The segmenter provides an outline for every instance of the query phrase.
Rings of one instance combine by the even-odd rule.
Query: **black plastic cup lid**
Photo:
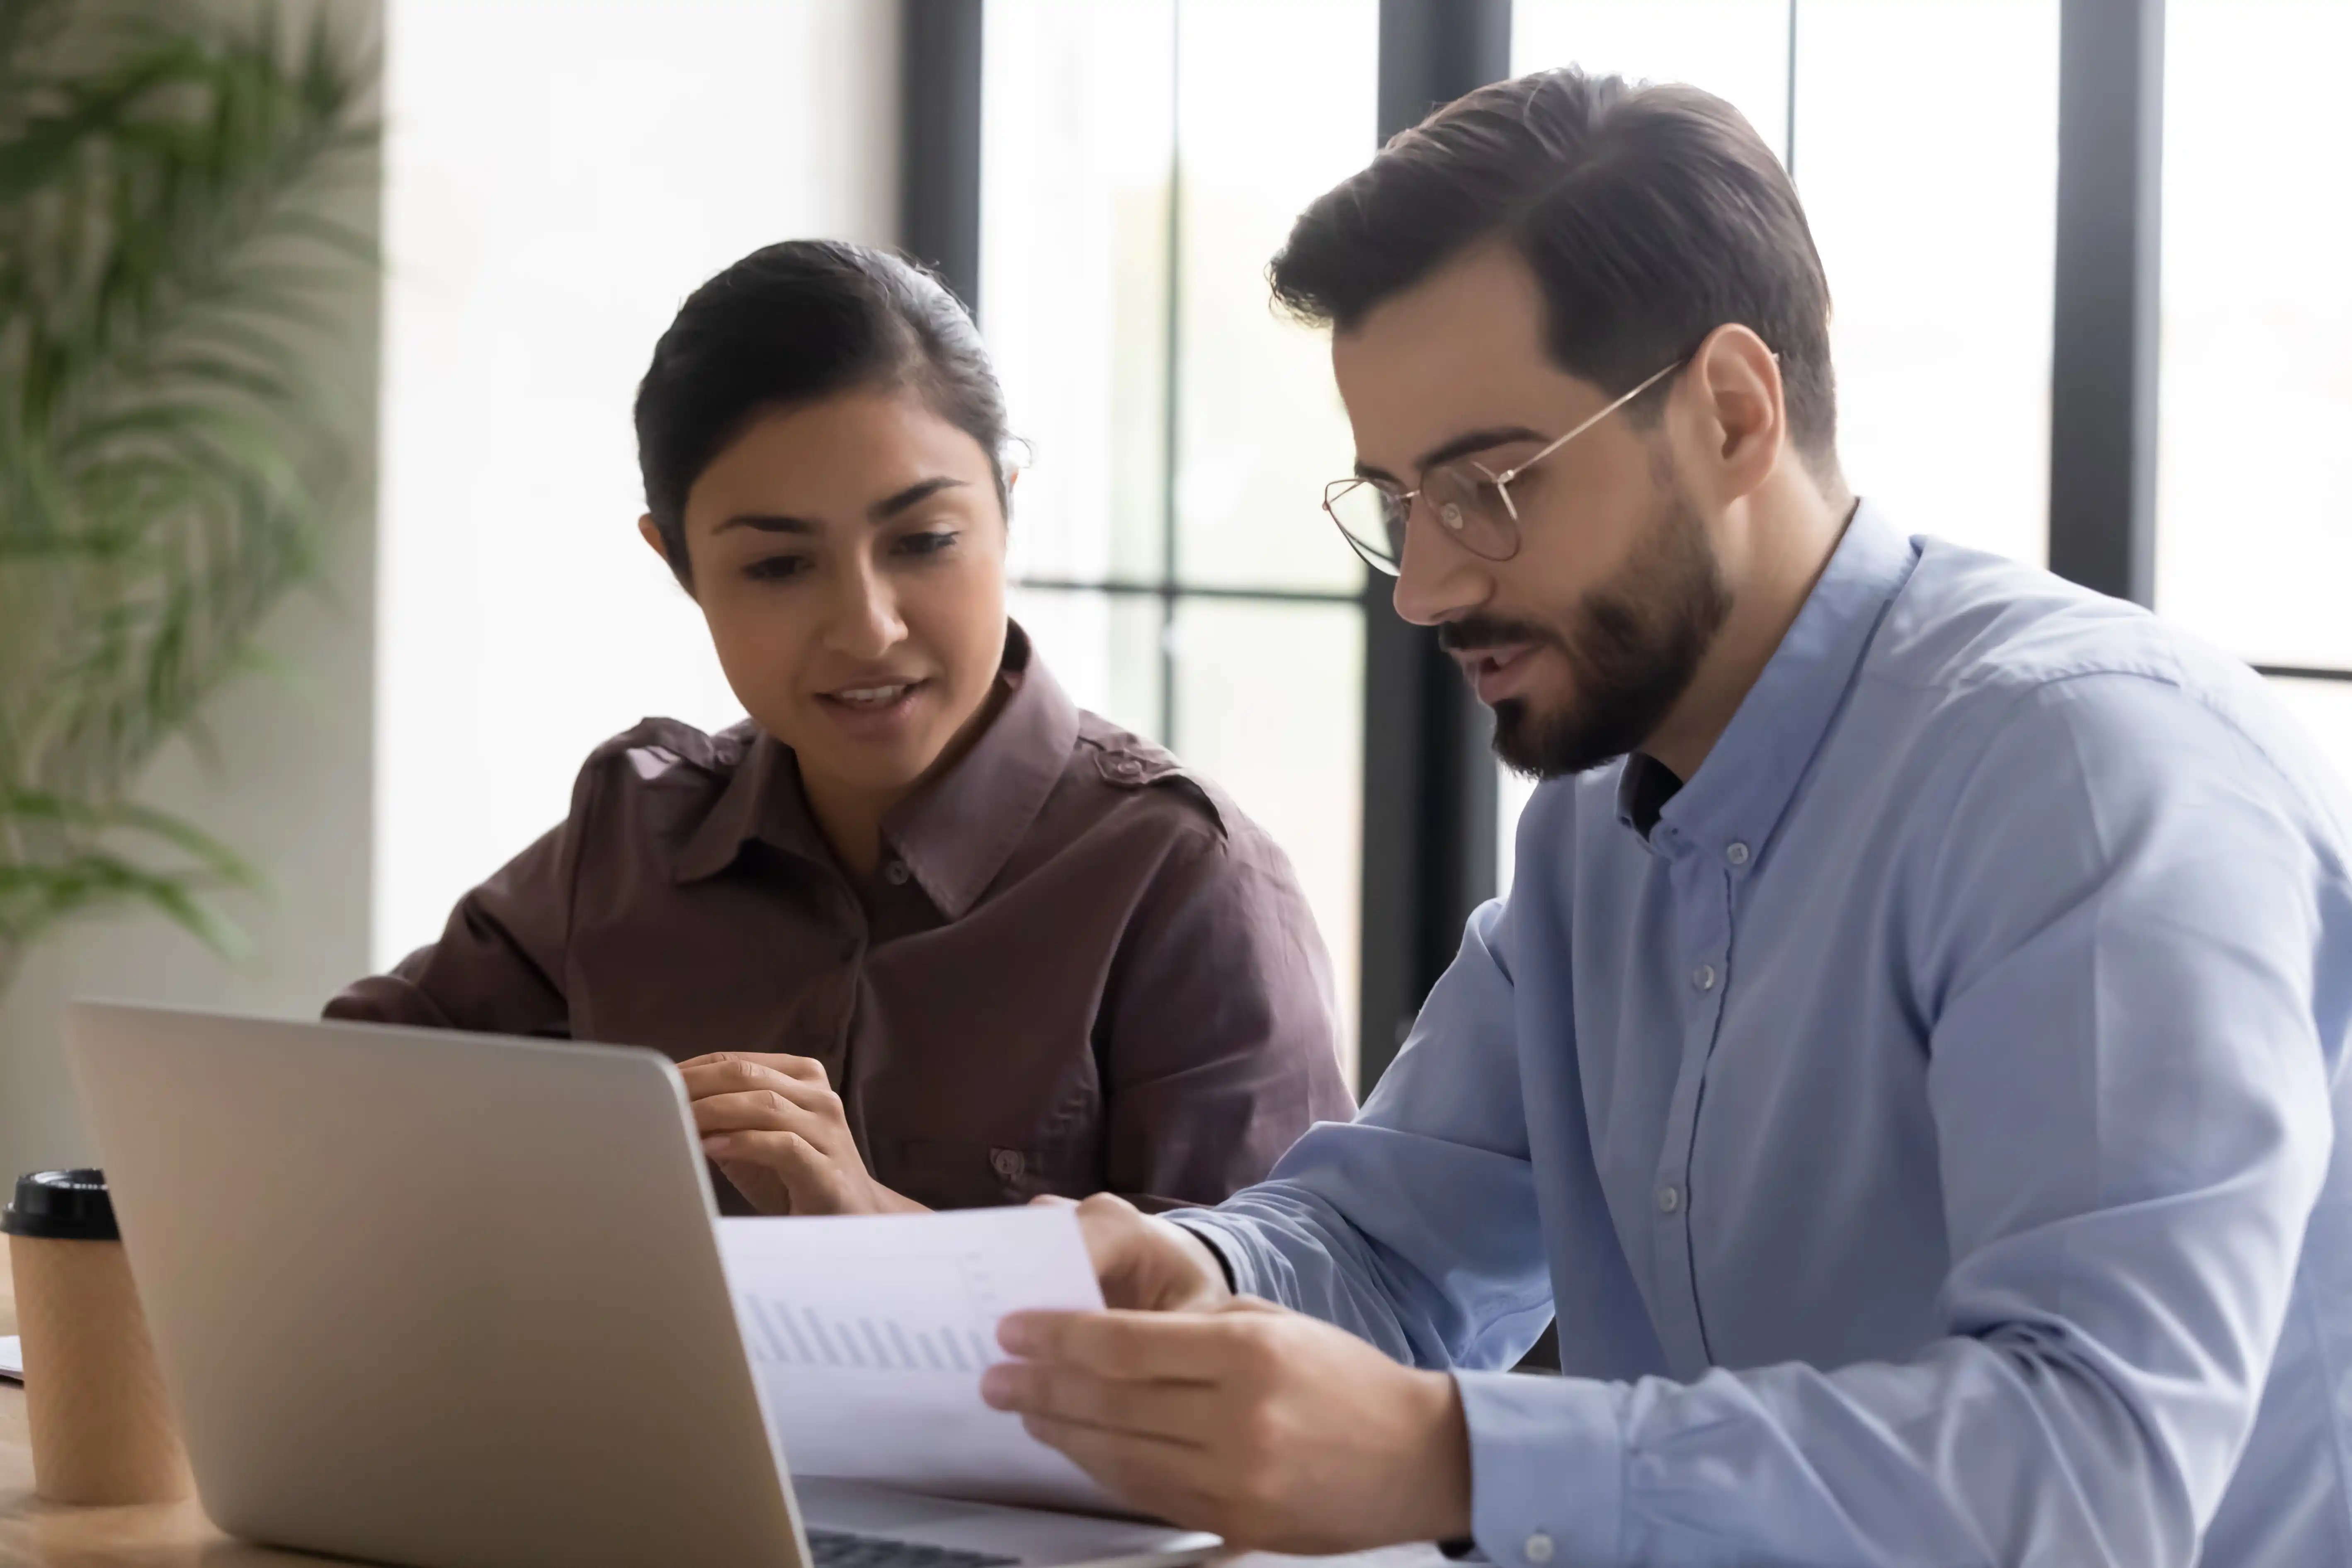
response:
[[[121,1237],[102,1172],[95,1168],[32,1173],[17,1179],[14,1200],[0,1215],[0,1233],[46,1239],[110,1241]]]

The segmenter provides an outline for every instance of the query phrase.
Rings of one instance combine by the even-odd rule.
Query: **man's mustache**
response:
[[[1555,644],[1559,639],[1549,628],[1529,622],[1475,615],[1443,624],[1438,629],[1437,637],[1441,648],[1450,653],[1471,653],[1492,647],[1528,644]]]

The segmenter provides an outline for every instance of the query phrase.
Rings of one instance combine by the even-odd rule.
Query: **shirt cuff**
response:
[[[1624,1388],[1588,1379],[1531,1376],[1504,1372],[1457,1371],[1454,1373],[1463,1402],[1471,1451],[1473,1533],[1483,1553],[1495,1563],[1523,1568],[1608,1568],[1622,1562],[1625,1455],[1622,1412]]]
[[[1217,1260],[1223,1271],[1228,1289],[1236,1295],[1251,1295],[1258,1293],[1244,1287],[1242,1260],[1237,1258],[1240,1249],[1226,1243],[1214,1222],[1207,1218],[1204,1211],[1190,1210],[1160,1216],[1179,1226],[1203,1242]]]

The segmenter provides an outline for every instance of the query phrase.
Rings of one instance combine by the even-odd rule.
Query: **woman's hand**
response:
[[[820,1062],[789,1055],[722,1052],[697,1058],[679,1065],[705,1152],[759,1212],[780,1215],[825,1215],[924,1212],[924,1207],[881,1184],[868,1173],[846,1123],[841,1099],[830,1085]]]

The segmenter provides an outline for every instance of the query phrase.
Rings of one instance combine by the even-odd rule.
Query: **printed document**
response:
[[[874,1482],[940,1495],[1089,1511],[1114,1511],[1109,1498],[1065,1457],[1030,1437],[1016,1416],[989,1408],[978,1392],[982,1369],[1006,1357],[994,1338],[1000,1317],[1029,1309],[1100,1309],[1104,1303],[1072,1209],[1055,1205],[891,1215],[721,1219],[720,1247],[767,1419],[792,1474]]]

